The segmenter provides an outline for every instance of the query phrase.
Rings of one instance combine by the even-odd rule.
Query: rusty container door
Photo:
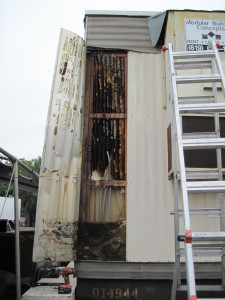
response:
[[[47,260],[56,261],[68,261],[76,259],[76,248],[77,226],[79,215],[80,181],[80,176],[82,149],[83,110],[85,69],[86,51],[85,42],[77,35],[69,31],[62,29],[60,34],[60,38],[53,81],[51,98],[49,108],[40,176],[37,210],[33,260],[39,262]]]

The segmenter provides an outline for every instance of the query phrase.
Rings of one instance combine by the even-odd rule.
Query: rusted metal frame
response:
[[[125,111],[125,65],[124,58],[120,58],[120,59],[117,63],[117,65],[119,61],[119,71],[120,79],[118,82],[118,87],[119,93],[118,91],[119,99],[119,103],[120,111],[123,112]],[[119,134],[120,136],[119,154],[120,170],[120,177],[121,179],[124,178],[125,174],[124,175],[125,171],[125,124],[124,120],[120,120]]]
[[[126,187],[127,185],[127,181],[121,180],[100,180],[94,181],[96,180],[90,180],[90,178],[87,182],[88,187],[89,186],[102,187]]]
[[[124,132],[125,140],[125,162],[124,171],[125,172],[124,177],[125,181],[127,177],[127,72],[128,68],[127,57],[127,53],[122,53],[124,54],[118,53],[103,53],[103,56],[107,56],[122,57],[124,58],[124,68],[125,68],[124,72],[125,79],[124,77],[125,83],[125,89],[124,87],[125,93],[124,114],[118,114],[120,113],[112,114],[111,114],[114,119],[117,117],[122,119],[122,118],[118,116],[124,116],[125,122],[124,127],[125,125],[125,134]],[[126,185],[124,185],[125,189],[124,198],[124,217],[126,220],[126,215],[127,197],[127,190]],[[101,117],[101,114],[96,114],[95,118],[96,117]],[[103,119],[107,114],[102,114]],[[90,117],[94,116],[92,115],[88,116]],[[113,116],[114,114],[114,118]]]
[[[124,57],[124,69],[125,90],[124,113],[122,114],[118,113],[114,114],[100,113],[93,113],[93,85],[94,75],[93,71],[94,67],[94,59],[93,61],[91,74],[92,78],[91,82],[92,88],[89,85],[89,91],[90,95],[89,100],[89,110],[88,141],[89,139],[88,146],[90,152],[91,150],[92,136],[93,118],[123,119],[124,119],[124,127],[125,132],[124,133],[125,147],[124,152],[125,150],[125,160],[124,173],[125,171],[124,177],[126,180],[127,174],[127,54],[109,53],[103,53],[103,56]],[[126,192],[127,192],[126,188],[127,182],[126,181],[120,181],[116,180],[112,181],[101,181],[103,180],[98,181],[90,180],[91,168],[91,154],[89,151],[88,156],[88,173],[87,190],[87,194],[86,199],[89,199],[90,195],[90,187],[93,186],[99,187],[110,186],[108,187],[117,186],[122,186],[125,188],[124,203],[124,216],[126,219],[126,201],[127,197]],[[89,212],[87,212],[87,216],[89,217]],[[117,64],[117,60],[113,63]],[[121,105],[119,101],[117,105]],[[118,87],[118,82],[117,85]]]
[[[93,95],[94,75],[94,59],[91,60],[90,69],[90,75],[89,98],[89,104],[88,123],[88,136],[87,157],[87,171],[86,175],[87,181],[87,183],[90,178],[91,174],[91,160],[92,140],[92,133],[93,123],[91,119],[90,121],[89,114],[93,112]],[[89,220],[90,220],[90,207],[91,203],[90,201],[91,189],[90,185],[87,184],[86,187],[86,204],[87,202],[86,209],[86,219]]]
[[[97,221],[96,216],[96,208],[97,202],[96,204],[97,198],[97,190],[95,187],[94,192],[95,197],[94,202],[94,218],[93,219],[95,223]]]
[[[89,113],[89,118],[97,118],[95,119],[99,118],[102,119],[100,118],[113,119],[126,119],[127,117],[127,115],[126,114],[118,113]]]
[[[121,53],[109,52],[105,52],[104,51],[103,56],[107,57],[108,56],[120,57],[124,57],[127,58],[127,53]]]
[[[92,132],[92,121],[91,123],[89,119],[88,130],[88,139],[87,156],[87,180],[89,180],[91,175],[91,137],[90,132]],[[91,191],[90,187],[87,183],[86,190],[87,188],[86,201],[87,202],[86,209],[86,216],[89,221],[90,213],[90,203],[89,198],[90,200]]]
[[[81,186],[80,207],[80,211],[79,215],[80,221],[85,222],[86,220],[86,213],[88,202],[88,189],[90,188],[87,184],[88,177],[89,159],[88,155],[90,150],[89,149],[90,145],[89,136],[89,110],[90,100],[92,96],[93,92],[92,93],[93,87],[93,72],[94,58],[90,56],[87,56],[86,75],[85,101],[84,110],[84,124],[83,139],[84,143],[83,148],[83,153],[82,170],[81,175],[82,173],[81,182]]]
[[[115,172],[114,176],[116,180],[117,180],[121,179],[119,173],[120,175],[119,168],[119,145],[120,141],[119,128],[120,123],[116,120],[114,120],[114,150],[115,148],[114,155],[114,172]],[[113,81],[113,86],[112,95],[116,114],[117,113],[119,113],[120,108],[118,104],[118,77],[117,62],[117,58],[116,56],[112,56],[111,61],[112,59],[112,63]]]

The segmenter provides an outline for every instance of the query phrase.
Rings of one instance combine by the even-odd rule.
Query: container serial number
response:
[[[138,289],[136,288],[132,289],[126,288],[128,289],[114,288],[109,289],[103,288],[93,288],[92,291],[92,298],[95,299],[138,299]]]

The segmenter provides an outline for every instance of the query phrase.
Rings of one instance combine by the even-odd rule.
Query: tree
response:
[[[19,197],[21,200],[21,209],[25,214],[25,225],[28,226],[34,226],[35,222],[36,210],[37,195],[31,192],[24,191],[20,189],[19,190]],[[39,156],[40,157],[36,158],[30,160],[20,159],[25,164],[39,174],[40,172],[41,161],[41,157]],[[26,170],[20,166],[19,166],[18,170],[19,174],[26,177],[31,178],[32,175]],[[0,183],[0,196],[4,196],[5,197],[8,186],[8,185]],[[13,195],[13,190],[11,187],[8,196]],[[6,164],[12,165],[12,163],[10,162]]]
[[[6,195],[7,190],[8,186],[6,184],[0,183],[0,195],[1,197],[5,197]],[[8,196],[13,196],[13,190],[14,189],[10,188],[8,194]]]

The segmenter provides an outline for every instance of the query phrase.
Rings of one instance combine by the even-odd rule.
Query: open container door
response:
[[[82,148],[83,115],[85,71],[86,49],[84,40],[77,35],[67,30],[61,29],[55,68],[45,136],[45,140],[43,152],[38,195],[33,260],[39,262],[47,260],[54,261],[68,261],[76,259],[77,228],[79,215],[79,208]]]

